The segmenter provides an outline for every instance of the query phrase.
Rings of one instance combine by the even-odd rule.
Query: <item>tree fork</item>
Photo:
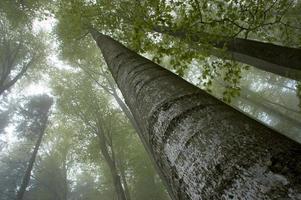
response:
[[[113,39],[90,28],[90,32],[100,48],[110,70],[122,93],[137,123],[141,127],[143,138],[154,159],[167,186],[172,199],[176,200],[225,199],[278,199],[285,198],[298,199],[301,195],[301,145],[270,129],[232,108],[174,74],[130,50]]]

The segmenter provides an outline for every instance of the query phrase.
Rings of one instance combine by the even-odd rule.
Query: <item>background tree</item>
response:
[[[16,199],[18,200],[22,200],[25,192],[30,180],[31,173],[41,142],[47,126],[49,114],[50,109],[53,102],[52,98],[46,95],[34,97],[27,102],[21,110],[22,115],[24,118],[18,127],[18,130],[22,131],[22,133],[28,137],[33,137],[34,135],[37,139],[33,150],[29,160],[23,177],[21,183],[17,192]]]
[[[0,13],[0,18],[1,28],[0,33],[1,37],[0,42],[1,46],[0,51],[0,95],[11,88],[15,83],[25,75],[28,69],[33,68],[30,74],[36,74],[37,68],[41,69],[46,65],[42,63],[45,62],[45,44],[42,44],[43,34],[36,34],[32,32],[32,26],[28,25],[13,26],[11,21],[8,20],[4,13]]]
[[[16,190],[19,186],[23,176],[26,168],[27,162],[29,160],[30,150],[28,143],[29,142],[17,142],[13,147],[6,151],[1,153],[0,170],[0,186],[1,190],[0,197],[1,199],[6,200],[15,199],[16,195]]]
[[[140,176],[145,176],[142,173],[135,175],[138,171],[133,173],[132,168],[137,165],[136,162],[132,162],[128,157],[131,153],[136,151],[137,143],[133,142],[138,140],[133,139],[132,131],[128,126],[128,122],[120,112],[120,110],[108,107],[108,98],[94,81],[90,79],[87,75],[81,73],[81,75],[76,72],[75,74],[64,74],[64,77],[69,77],[69,79],[64,79],[58,78],[59,82],[53,82],[56,84],[54,88],[57,94],[60,94],[59,104],[64,113],[69,113],[72,119],[84,124],[84,130],[87,131],[88,137],[91,141],[88,148],[91,152],[89,153],[95,160],[99,160],[99,154],[102,153],[102,158],[106,163],[110,179],[115,188],[115,193],[119,199],[125,198],[128,199],[139,199],[134,191],[139,191],[139,189],[134,187],[136,182]],[[139,181],[141,187],[148,191],[153,192],[152,187],[159,191],[155,194],[162,199],[166,198],[165,193],[161,191],[160,183],[157,179],[153,179],[157,181],[141,183]],[[148,173],[154,175],[154,171],[145,166]],[[146,194],[143,196],[147,199],[152,199],[152,197]],[[87,104],[87,100],[92,98],[94,101]],[[127,143],[131,143],[130,147],[126,147]],[[141,157],[132,159],[135,160],[141,158]],[[82,134],[78,137],[83,138]],[[120,191],[122,194],[118,194]],[[137,154],[139,155],[141,151]]]

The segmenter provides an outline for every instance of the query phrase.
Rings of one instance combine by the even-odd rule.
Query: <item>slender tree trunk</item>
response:
[[[274,129],[284,133],[288,137],[300,143],[301,141],[300,133],[299,133],[301,129],[301,123],[296,120],[288,118],[287,117],[287,116],[280,112],[275,110],[261,102],[257,100],[255,102],[254,100],[249,98],[243,95],[235,99],[236,102],[240,102],[240,105],[247,106],[251,106],[257,110],[251,110],[251,115],[249,112],[245,114],[251,117],[259,119],[259,113],[266,113],[271,116],[271,118],[275,120],[276,121],[281,121],[281,123],[279,123],[273,126]],[[240,109],[242,107],[238,105],[238,103],[232,106],[235,108]],[[289,131],[288,129],[289,126]]]
[[[290,198],[295,199],[299,198],[301,194],[301,149],[300,145],[237,111],[167,70],[136,54],[111,38],[91,29],[91,33],[100,48],[112,74],[124,96],[125,100],[137,123],[141,126],[143,137],[159,167],[168,186],[172,199],[177,200],[191,199],[195,200],[206,199],[286,199]]]
[[[282,105],[283,104],[276,103],[264,98],[259,96],[253,91],[249,89],[247,90],[242,90],[240,93],[240,97],[242,97],[244,99],[248,99],[254,103],[255,104],[260,105],[264,107],[282,118],[286,118],[297,125],[301,125],[301,113],[297,111]]]
[[[125,172],[124,166],[122,162],[122,161],[119,160],[118,165],[118,167],[120,171],[120,173],[124,187],[125,195],[126,193],[126,198],[127,200],[131,200],[130,192],[127,182]]]
[[[20,187],[17,192],[16,199],[17,200],[22,200],[24,196],[24,194],[29,183],[31,175],[31,170],[32,172],[33,167],[38,151],[41,144],[42,139],[46,129],[47,123],[48,118],[47,117],[43,120],[43,124],[41,130],[41,131],[38,138],[36,143],[32,154],[28,164],[24,175],[22,179],[22,181]]]
[[[66,155],[64,155],[63,162],[63,185],[64,183],[63,188],[63,192],[62,196],[64,197],[61,197],[65,200],[69,199],[68,198],[68,187],[67,172],[67,162],[66,164],[67,160]]]
[[[276,129],[283,133],[288,137],[296,141],[301,142],[300,132],[301,128],[301,122],[297,119],[301,119],[301,118],[294,118],[295,114],[291,117],[286,114],[286,115],[281,111],[277,110],[277,107],[273,106],[272,106],[268,103],[255,99],[253,99],[248,96],[244,94],[237,98],[239,99],[244,103],[248,105],[252,105],[256,107],[259,110],[266,113],[271,115],[272,118],[275,117],[277,122],[277,119],[282,122],[280,123],[274,127]],[[239,106],[233,105],[238,109],[239,109]],[[291,130],[287,130],[287,127],[290,127]],[[255,116],[253,115],[249,115],[253,117]]]
[[[285,119],[289,121],[297,127],[301,126],[301,113],[293,109],[287,107],[278,103],[273,102],[265,98],[260,96],[255,92],[246,87],[241,87],[240,94],[237,98],[245,100],[249,101],[247,102],[252,102],[252,104],[257,105],[260,109],[260,107],[269,112],[269,113],[273,113],[279,117],[283,119]],[[226,88],[227,84],[224,81],[218,80],[213,81],[216,83],[220,86],[224,88]],[[233,103],[232,106],[236,107]],[[278,109],[281,108],[280,110]]]
[[[98,134],[98,135],[100,143],[100,147],[102,155],[104,156],[105,160],[109,167],[111,174],[117,197],[118,200],[127,200],[126,197],[126,195],[122,185],[121,178],[118,173],[117,167],[116,166],[116,162],[109,154],[106,142],[105,141],[104,136],[100,134]]]
[[[228,55],[222,53],[214,49],[210,52],[214,55],[221,58],[226,58],[235,60],[255,67],[259,69],[289,78],[301,81],[301,49],[287,47],[251,40],[239,38],[227,38],[225,37],[212,35],[204,32],[194,33],[193,34],[188,31],[184,30],[175,31],[167,27],[157,26],[152,29],[159,33],[167,34],[181,39],[185,39],[190,40],[194,47],[201,45],[198,47],[202,48],[201,44],[205,44],[209,42],[209,44],[216,48],[221,49],[225,48],[228,54]],[[216,37],[216,40],[211,39]]]
[[[137,133],[141,132],[140,128],[139,127],[136,123],[132,114],[126,105],[123,101],[118,95],[116,91],[113,88],[113,96],[117,103],[125,114],[129,120],[133,127]]]
[[[295,113],[292,115],[291,111],[287,112],[287,113],[281,110],[274,105],[270,105],[273,103],[259,96],[253,91],[247,88],[241,88],[240,95],[232,100],[230,105],[236,109],[241,110],[240,104],[243,104],[245,106],[250,106],[253,108],[251,112],[244,112],[244,114],[249,116],[252,118],[260,120],[259,119],[258,115],[261,111],[261,113],[266,113],[277,120],[282,121],[274,128],[283,133],[288,137],[300,143],[301,139],[300,135],[294,130],[301,130],[301,120],[300,122],[301,117],[299,117],[300,113]],[[225,88],[225,83],[216,79],[215,82],[221,87]],[[287,130],[286,126],[291,128],[291,130]]]

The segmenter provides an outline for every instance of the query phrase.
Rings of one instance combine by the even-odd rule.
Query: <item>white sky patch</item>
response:
[[[53,17],[48,17],[42,20],[40,19],[35,19],[33,22],[33,32],[36,33],[42,31],[47,32],[51,32],[56,22],[56,19]]]
[[[55,67],[59,69],[70,70],[70,71],[74,71],[74,68],[70,66],[63,61],[59,59],[57,54],[54,53],[52,54],[47,57],[47,61],[49,65]]]
[[[1,133],[0,138],[1,141],[7,143],[5,144],[9,146],[11,145],[18,140],[18,139],[15,132],[14,127],[11,125],[5,128],[5,134],[2,134]]]
[[[59,45],[58,44],[56,40],[50,36],[46,42],[51,50],[49,55],[46,57],[47,61],[46,62],[48,63],[49,67],[55,67],[59,69],[73,70],[73,68],[65,63],[65,62],[59,59],[58,50],[57,50]],[[51,33],[57,21],[53,16],[50,16],[42,20],[40,19],[35,19],[33,23],[33,32],[36,33],[40,32]],[[44,79],[36,83],[31,83],[28,87],[24,88],[24,94],[29,95],[36,95],[45,93],[50,94],[51,90],[48,84],[48,81]]]
[[[36,83],[30,84],[26,89],[25,87],[24,93],[26,93],[28,95],[33,96],[31,95],[36,95],[46,93],[48,94],[51,93],[51,90],[47,84],[43,82],[39,82],[41,83]]]
[[[61,69],[71,70],[75,70],[74,69],[63,61],[59,59],[58,50],[59,46],[57,41],[53,38],[50,36],[47,41],[48,45],[51,50],[51,54],[47,56],[47,63],[51,66]],[[57,21],[54,17],[47,17],[47,18],[43,20],[37,19],[34,20],[33,25],[33,32],[37,33],[41,31],[48,33],[51,33],[53,29],[54,26],[56,25]]]

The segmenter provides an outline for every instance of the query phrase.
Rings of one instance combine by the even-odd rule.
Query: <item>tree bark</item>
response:
[[[90,32],[100,48],[109,68],[121,91],[137,123],[141,126],[143,137],[159,167],[168,186],[173,200],[191,199],[195,200],[206,199],[286,199],[290,198],[295,199],[300,198],[301,192],[301,148],[299,144],[268,128],[237,111],[167,70],[136,54],[111,38],[91,29]]]
[[[212,35],[204,32],[194,33],[189,33],[189,31],[184,30],[174,31],[168,27],[156,26],[152,29],[158,33],[167,34],[173,36],[177,38],[191,40],[195,47],[200,44],[209,44],[218,49],[225,49],[228,55],[214,49],[209,52],[216,56],[225,59],[232,59],[255,67],[262,70],[269,72],[292,79],[301,81],[301,49],[297,48],[293,48],[282,46],[251,40],[239,38],[228,38],[221,36]],[[214,40],[211,38],[217,38]],[[198,47],[202,48],[201,46]]]
[[[47,124],[48,117],[45,117],[45,118],[42,123],[41,131],[37,140],[32,154],[28,164],[20,186],[19,190],[17,191],[16,200],[22,200],[24,196],[24,194],[29,183],[31,175],[31,173],[39,148],[40,147],[43,136],[44,135]]]
[[[143,137],[142,129],[140,128],[139,124],[137,124],[136,120],[135,120],[133,115],[126,104],[125,103],[118,95],[114,85],[110,82],[108,77],[106,77],[110,85],[112,92],[112,94],[111,94],[117,102],[119,106],[120,106],[122,110],[128,118],[133,127],[138,135],[139,138],[145,148],[146,152],[150,157],[150,160],[153,164],[156,171],[159,175],[160,177],[163,177],[163,175],[159,168],[159,167],[156,163],[156,162],[152,156],[152,155],[151,151]],[[173,192],[168,190],[170,189],[167,185],[163,178],[161,178],[163,181],[163,183],[168,191],[168,193],[172,193]]]

